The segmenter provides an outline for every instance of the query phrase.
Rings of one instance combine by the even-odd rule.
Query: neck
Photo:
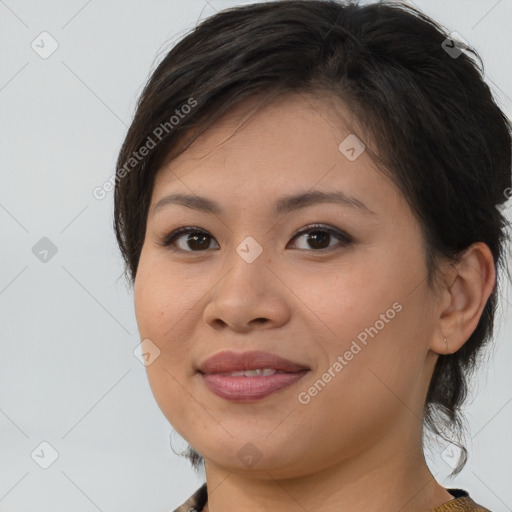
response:
[[[425,461],[421,443],[421,430],[414,430],[409,423],[406,430],[398,429],[367,450],[336,462],[328,467],[311,467],[312,458],[306,456],[300,471],[280,468],[241,470],[226,470],[205,458],[205,472],[208,485],[208,504],[204,511],[219,512],[231,509],[234,502],[241,509],[248,512],[260,512],[277,509],[283,512],[314,510],[318,512],[362,512],[368,510],[378,510],[382,512],[394,511],[423,512],[439,506],[454,498],[433,477]],[[409,432],[408,438],[404,432]]]

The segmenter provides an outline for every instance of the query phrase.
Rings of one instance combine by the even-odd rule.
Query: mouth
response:
[[[289,360],[271,353],[259,351],[251,351],[242,353],[230,351],[222,351],[209,358],[199,365],[198,372],[205,374],[230,374],[234,372],[241,372],[260,371],[256,374],[250,374],[246,376],[270,375],[269,371],[273,371],[283,373],[292,373],[311,369],[303,364]]]
[[[310,371],[309,367],[269,353],[257,351],[239,353],[228,351],[224,351],[213,356],[200,365],[198,372],[206,386],[213,394],[230,401],[245,402],[259,400],[271,394],[289,387],[300,380]]]
[[[277,374],[292,373],[294,372],[286,372],[282,370],[277,370],[274,368],[258,368],[256,369],[235,371],[225,372],[217,372],[213,373],[214,375],[227,376],[239,377],[243,376],[248,377],[252,377],[267,376]]]

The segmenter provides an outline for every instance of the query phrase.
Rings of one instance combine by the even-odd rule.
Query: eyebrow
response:
[[[325,203],[331,203],[338,204],[356,209],[367,214],[375,214],[375,212],[368,208],[364,203],[354,196],[348,195],[342,191],[307,191],[278,199],[273,206],[272,213],[275,215],[280,215],[318,204]],[[168,205],[175,204],[182,205],[190,208],[217,215],[222,214],[223,211],[219,204],[212,200],[201,196],[178,193],[174,193],[166,196],[159,200],[153,208],[153,214]]]

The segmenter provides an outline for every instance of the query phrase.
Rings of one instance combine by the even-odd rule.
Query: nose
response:
[[[204,320],[214,330],[229,329],[239,332],[248,332],[257,327],[266,329],[278,327],[284,325],[290,317],[289,291],[272,266],[272,260],[263,249],[257,253],[254,240],[244,240],[227,259],[227,266],[219,276],[208,298],[203,314]]]

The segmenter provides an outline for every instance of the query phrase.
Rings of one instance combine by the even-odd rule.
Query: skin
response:
[[[474,330],[494,285],[495,273],[491,252],[482,242],[470,247],[458,265],[444,264],[435,288],[428,285],[422,230],[400,191],[375,166],[367,150],[351,162],[337,148],[350,133],[336,112],[350,120],[348,110],[321,97],[289,94],[255,110],[256,100],[247,101],[228,113],[180,156],[161,167],[155,181],[144,242],[134,288],[136,317],[142,339],[151,339],[161,353],[147,368],[148,379],[159,407],[177,432],[204,457],[210,512],[238,509],[251,512],[272,510],[332,512],[385,511],[428,511],[454,498],[436,481],[427,466],[422,449],[422,409],[437,356],[458,351]],[[311,370],[299,383],[250,404],[229,402],[209,392],[196,370],[200,363],[221,350],[264,350],[309,366]],[[300,191],[337,189],[358,198],[374,213],[367,213],[346,205],[321,203],[276,217],[270,211],[277,198]],[[298,402],[298,393],[307,391],[367,327],[373,326],[397,301],[403,308],[349,361],[306,405]],[[214,215],[173,203],[153,212],[154,204],[174,191],[204,196],[219,203],[224,213]],[[297,231],[314,222],[348,233],[355,241],[344,245],[335,235],[315,241],[307,233],[295,238]],[[210,235],[200,244],[183,235],[175,242],[178,253],[160,244],[170,232],[184,226],[199,227]],[[264,251],[250,264],[235,250],[247,236],[252,236]],[[251,467],[237,454],[248,442],[254,445],[261,458]]]

